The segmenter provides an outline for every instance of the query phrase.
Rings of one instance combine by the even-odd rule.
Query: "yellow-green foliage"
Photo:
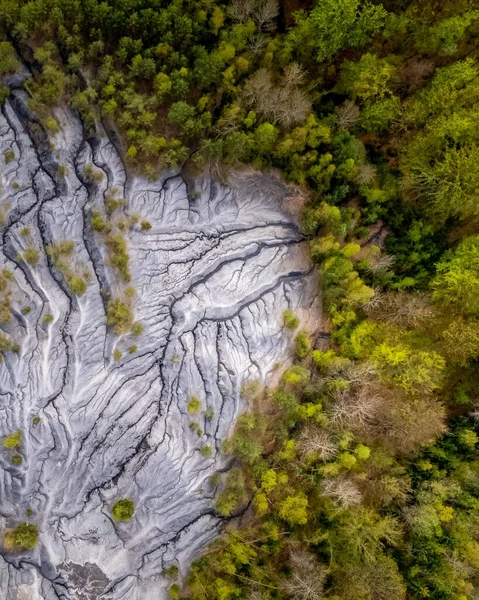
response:
[[[18,432],[13,433],[8,436],[3,438],[2,444],[4,448],[12,449],[15,448],[19,447],[21,444],[21,431],[16,431]]]
[[[38,264],[40,256],[39,251],[33,248],[28,248],[24,251],[23,256],[24,260],[29,264],[33,266],[35,266]]]
[[[297,335],[295,342],[296,355],[300,358],[305,358],[309,353],[311,349],[311,343],[307,332],[303,331]]]
[[[38,529],[35,525],[27,523],[21,523],[16,528],[5,533],[4,544],[6,550],[11,551],[15,551],[30,550],[35,548],[37,544],[39,535]]]
[[[130,328],[133,318],[130,306],[119,298],[110,300],[107,310],[107,325],[118,335],[124,333]]]
[[[79,296],[83,295],[87,288],[87,285],[83,278],[76,276],[72,276],[68,281],[68,285],[73,293]]]
[[[196,414],[199,410],[201,407],[201,403],[197,397],[193,396],[189,401],[187,407],[188,413],[192,415]]]
[[[299,318],[294,313],[294,312],[289,309],[288,309],[283,312],[283,320],[284,326],[288,328],[289,329],[296,329],[299,325]]]
[[[112,510],[112,514],[115,521],[124,522],[130,521],[134,514],[135,510],[135,506],[133,501],[129,499],[120,499],[113,505]]]
[[[134,322],[131,327],[131,331],[132,335],[136,336],[140,336],[143,333],[144,329],[143,325],[141,323],[137,322]]]
[[[124,281],[128,282],[132,279],[129,270],[129,256],[127,252],[127,245],[125,240],[120,234],[115,236],[109,236],[107,239],[107,244],[111,254],[110,261],[112,265],[118,269]]]

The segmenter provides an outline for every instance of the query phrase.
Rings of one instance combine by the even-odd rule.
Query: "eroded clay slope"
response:
[[[28,519],[41,530],[37,549],[18,555],[2,551],[0,559],[0,598],[15,599],[110,599],[145,600],[163,597],[162,569],[176,563],[184,570],[191,559],[217,534],[220,521],[214,510],[212,474],[228,465],[219,448],[245,405],[240,393],[243,382],[256,379],[266,384],[273,381],[275,363],[286,360],[293,335],[282,327],[282,312],[290,307],[306,321],[311,315],[313,279],[300,232],[281,206],[284,189],[270,178],[237,176],[228,186],[205,178],[186,184],[179,174],[170,173],[154,182],[128,176],[114,145],[101,130],[96,140],[86,139],[82,124],[74,115],[60,110],[56,115],[61,131],[48,139],[26,108],[22,92],[17,91],[0,113],[1,209],[3,215],[1,265],[15,274],[10,284],[11,320],[1,328],[20,350],[6,352],[0,368],[0,435],[22,431],[22,464],[14,465],[5,449],[0,452],[0,506],[3,529]],[[104,236],[91,228],[91,215],[96,211],[119,230],[127,243],[131,282],[125,283],[110,262],[111,258]],[[106,327],[107,298],[123,297],[128,286],[137,292],[131,303],[135,320],[144,327],[142,335],[115,334]],[[122,496],[134,499],[136,508],[134,519],[125,525],[112,522],[111,505]],[[62,270],[45,248],[64,241],[75,242]],[[77,297],[64,279],[66,270],[91,277],[85,293]],[[107,215],[105,198],[124,198],[126,203]],[[201,401],[201,410],[192,418],[186,405],[193,395]],[[31,266],[23,257],[27,248],[39,251],[39,263]],[[211,457],[199,452],[205,446],[212,448]],[[151,230],[141,230],[143,219],[151,223]],[[190,427],[192,421],[198,422],[201,435]],[[115,348],[123,352],[119,361],[114,359]]]

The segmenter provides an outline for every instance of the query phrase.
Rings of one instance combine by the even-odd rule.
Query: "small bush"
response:
[[[34,416],[36,417],[33,417],[32,421],[33,425],[37,425],[41,422],[41,418],[38,416]]]
[[[34,266],[38,264],[40,256],[38,251],[36,249],[32,248],[27,248],[24,253],[23,256],[24,259],[29,265]]]
[[[87,285],[83,278],[76,276],[72,276],[74,277],[71,277],[68,283],[69,283],[70,290],[76,295],[78,296],[82,296],[86,290],[87,289]]]
[[[13,150],[11,149],[9,149],[4,152],[4,159],[6,164],[8,164],[14,160],[15,158],[15,154]]]
[[[26,227],[23,227],[20,232],[20,233],[22,236],[23,237],[27,237],[29,236],[31,231],[30,228]]]
[[[178,600],[180,597],[180,588],[178,584],[172,584],[168,590],[168,595],[171,600]]]
[[[211,406],[204,411],[203,410],[203,415],[207,420],[211,420],[214,418],[215,412],[214,414],[214,410]]]
[[[131,328],[131,332],[134,336],[138,336],[142,334],[144,330],[143,326],[141,323],[137,322],[135,324],[134,322]]]
[[[124,281],[129,282],[131,278],[129,270],[129,256],[127,252],[127,247],[125,239],[120,235],[115,236],[110,236],[107,240],[107,244],[109,248],[113,253],[110,260],[111,264],[118,269]]]
[[[114,332],[118,335],[127,331],[131,324],[133,315],[128,304],[122,302],[120,298],[115,298],[117,299],[110,300],[107,311],[107,325],[112,328]]]
[[[68,174],[68,167],[65,165],[59,165],[57,171],[58,175],[61,177],[66,177]]]
[[[89,163],[85,165],[84,172],[85,174],[91,181],[100,182],[104,179],[104,175],[102,171],[95,169],[93,163]]]
[[[30,313],[31,311],[31,307],[27,306],[25,307],[21,310],[22,315],[26,315]]]
[[[134,288],[132,287],[127,287],[125,291],[125,296],[128,298],[132,298],[134,297],[136,292]]]
[[[201,403],[197,397],[193,396],[188,403],[187,408],[189,414],[192,415],[196,414],[200,408],[201,407]]]
[[[306,332],[303,331],[298,334],[296,338],[295,348],[296,354],[299,358],[305,358],[309,353],[311,349],[311,343],[308,336]]]
[[[122,522],[126,522],[130,521],[134,514],[135,509],[134,502],[129,499],[121,499],[116,502],[112,508],[112,513],[114,520]]]
[[[285,327],[289,329],[296,329],[299,325],[299,318],[295,315],[293,311],[292,311],[288,309],[283,312],[283,322]]]
[[[116,362],[122,358],[122,352],[117,348],[116,347],[113,353],[113,357]]]
[[[209,457],[212,456],[212,450],[211,446],[205,444],[205,445],[202,446],[200,450],[201,455],[205,457]]]
[[[45,314],[43,318],[43,322],[46,324],[49,324],[53,322],[54,318],[52,314],[48,313],[46,314]]]
[[[129,354],[133,354],[137,352],[138,348],[136,345],[131,345],[128,349]]]
[[[91,219],[91,223],[92,227],[95,231],[101,232],[105,231],[106,227],[106,225],[99,212],[93,212]]]
[[[12,456],[11,460],[12,464],[16,465],[20,465],[22,463],[23,459],[21,455],[17,454],[16,454]]]
[[[141,222],[141,230],[143,231],[147,231],[151,229],[152,227],[151,223],[145,220]]]
[[[4,448],[14,449],[15,448],[19,447],[21,444],[21,431],[18,431],[4,438],[2,444]]]
[[[5,534],[4,545],[7,550],[18,550],[33,549],[37,545],[38,539],[38,528],[34,525],[26,523],[21,523],[16,528],[11,531],[9,531]]]

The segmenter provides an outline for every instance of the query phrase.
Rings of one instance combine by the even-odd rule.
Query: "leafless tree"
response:
[[[260,117],[271,123],[279,123],[285,127],[290,127],[303,121],[311,110],[311,102],[306,91],[295,85],[277,84],[273,82],[271,73],[265,68],[260,68],[246,81],[242,94],[242,100],[246,106],[254,109]]]
[[[233,0],[228,10],[229,16],[236,22],[243,23],[251,18],[259,30],[269,32],[274,30],[276,26],[275,21],[279,12],[279,5],[277,0]]]
[[[432,304],[428,295],[419,292],[415,293],[408,293],[401,291],[384,293],[380,295],[374,305],[370,305],[366,309],[370,317],[376,321],[393,323],[402,327],[415,327],[422,326],[436,317],[436,310]]]
[[[302,431],[297,440],[297,448],[300,454],[309,457],[313,455],[317,456],[321,460],[328,460],[337,455],[337,445],[332,438],[328,431],[316,425],[307,425]]]
[[[305,72],[304,68],[300,64],[296,62],[291,62],[284,70],[284,75],[283,77],[284,85],[289,86],[296,86],[300,85],[303,81],[305,76]]]
[[[321,600],[323,593],[323,585],[325,574],[324,568],[318,563],[313,555],[304,551],[298,550],[293,550],[290,555],[290,563],[292,570],[291,576],[282,580],[281,585],[282,590],[293,600]]]
[[[250,51],[251,51],[253,55],[258,55],[262,53],[265,49],[269,41],[269,37],[264,34],[260,33],[248,41],[248,47]]]
[[[350,478],[342,476],[340,477],[325,479],[322,484],[323,494],[331,499],[339,508],[346,509],[360,504],[362,500],[362,495],[358,487]]]
[[[347,129],[351,127],[356,124],[359,119],[360,115],[360,110],[358,106],[351,100],[347,100],[344,104],[336,109],[337,117],[337,124],[340,129]]]

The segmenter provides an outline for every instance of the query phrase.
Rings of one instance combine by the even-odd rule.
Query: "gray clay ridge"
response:
[[[41,530],[36,550],[18,554],[0,552],[0,598],[10,600],[83,600],[104,599],[147,600],[165,597],[166,582],[161,577],[162,570],[176,563],[184,575],[189,563],[217,534],[222,519],[215,513],[211,475],[228,467],[228,459],[220,454],[221,444],[246,406],[240,392],[244,383],[253,379],[272,386],[277,378],[276,363],[287,361],[293,334],[282,327],[282,311],[291,307],[305,323],[312,318],[313,276],[305,253],[305,242],[291,216],[281,208],[285,190],[269,176],[237,175],[227,185],[204,177],[187,183],[180,173],[171,172],[154,181],[128,176],[116,147],[101,128],[95,138],[87,138],[80,120],[70,112],[56,111],[60,132],[48,138],[26,107],[24,93],[18,90],[0,110],[1,209],[4,216],[1,234],[0,268],[13,271],[11,322],[1,329],[21,347],[18,353],[7,352],[0,367],[0,436],[21,430],[23,464],[14,466],[7,452],[0,450],[0,523],[2,531],[26,519],[27,508],[34,512],[29,520]],[[91,214],[97,210],[106,220],[105,197],[114,187],[126,202],[111,218],[117,221],[138,213],[140,221],[124,232],[130,258],[131,283],[125,284],[109,263],[104,238],[91,229]],[[145,327],[141,336],[113,335],[106,327],[107,297],[122,296],[129,284],[137,291],[133,304],[134,319]],[[74,296],[45,250],[48,245],[67,240],[75,242],[71,268],[92,274],[87,290],[81,297]],[[137,509],[131,523],[117,524],[111,520],[111,508],[117,498],[133,498]],[[39,265],[31,266],[20,257],[28,246],[39,250]],[[194,419],[187,412],[187,402],[194,395],[203,405]],[[92,183],[83,171],[90,162],[103,178]],[[211,457],[199,453],[204,444],[213,448]],[[15,158],[9,162],[3,159],[5,150],[13,150]],[[198,420],[202,435],[190,429],[190,422]],[[141,219],[151,222],[151,230],[141,230]],[[119,361],[112,357],[116,347],[124,353]],[[139,349],[130,355],[127,349],[134,343]],[[209,419],[201,413],[208,408],[214,416]],[[44,323],[46,313],[53,316],[52,323]]]

